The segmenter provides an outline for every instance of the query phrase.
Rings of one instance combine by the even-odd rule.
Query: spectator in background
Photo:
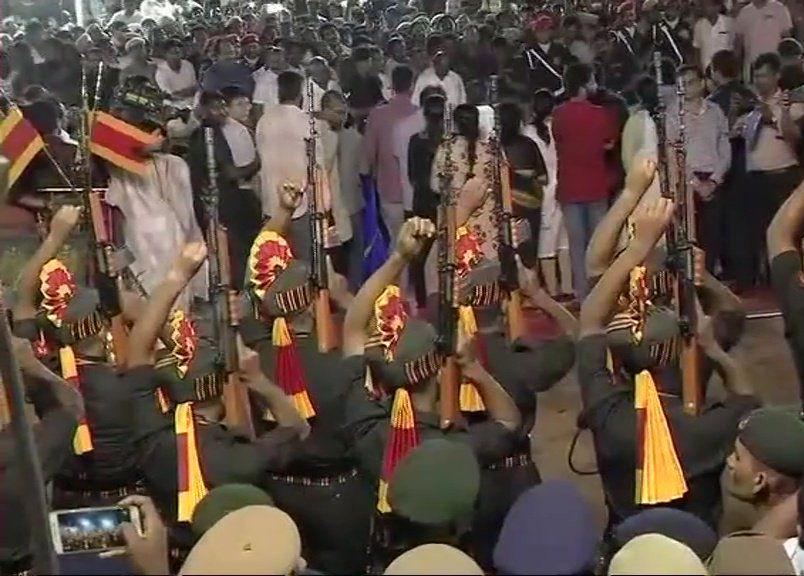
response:
[[[253,73],[255,85],[253,96],[253,104],[259,107],[260,114],[263,108],[278,104],[277,83],[278,75],[285,68],[284,55],[283,49],[278,46],[272,46],[267,49],[265,61],[264,65]]]
[[[745,79],[749,79],[753,64],[761,54],[775,52],[782,39],[790,35],[793,24],[788,8],[778,0],[753,0],[740,9],[735,24],[735,31],[744,59],[744,73]]]
[[[606,152],[613,148],[619,136],[617,125],[609,111],[588,101],[590,95],[597,89],[590,66],[582,64],[571,64],[564,73],[564,86],[570,100],[556,108],[553,117],[553,132],[556,142],[558,173],[556,196],[562,208],[569,238],[572,272],[575,294],[582,301],[588,291],[585,265],[585,252],[593,231],[608,210],[609,184],[606,163]]]
[[[395,69],[392,75],[394,97],[386,104],[373,109],[368,118],[364,140],[364,174],[371,174],[375,177],[381,202],[381,213],[392,238],[396,238],[404,220],[404,213],[402,181],[400,172],[402,168],[394,155],[393,141],[390,136],[394,130],[403,120],[416,112],[417,108],[411,101],[411,90],[413,79],[413,74],[410,68],[402,66]]]
[[[214,62],[202,73],[201,82],[202,89],[209,92],[215,92],[229,86],[234,86],[240,89],[243,93],[254,94],[254,82],[251,69],[238,58],[238,37],[230,35],[210,39],[209,53]]]
[[[259,41],[259,37],[255,34],[245,34],[241,40],[242,62],[253,72],[257,70],[263,66],[262,49]]]
[[[158,62],[155,74],[155,80],[157,85],[161,90],[169,95],[174,105],[181,108],[191,108],[193,98],[198,88],[195,71],[191,63],[184,58],[183,43],[177,39],[169,39],[164,46],[164,59]]]
[[[349,104],[359,123],[367,117],[371,109],[383,101],[382,88],[382,83],[379,77],[373,73],[373,60],[374,54],[370,46],[361,46],[353,50],[351,61],[353,68],[353,73],[343,75],[344,89],[349,95]]]
[[[693,31],[693,46],[696,51],[698,64],[702,71],[707,69],[711,63],[712,57],[715,53],[721,50],[733,50],[735,42],[734,20],[725,13],[721,0],[703,0],[703,14],[696,22]]]
[[[155,79],[156,66],[149,58],[148,51],[145,40],[140,37],[134,37],[127,42],[125,48],[125,54],[120,71],[119,82],[121,85],[129,78],[138,76],[147,78],[152,84]]]
[[[413,100],[417,101],[423,89],[427,86],[433,85],[442,87],[446,95],[447,101],[447,110],[453,110],[458,106],[467,102],[466,90],[462,79],[458,74],[450,69],[450,59],[445,51],[439,50],[432,56],[432,65],[421,73],[416,80],[415,86],[413,90]]]
[[[123,0],[122,5],[122,9],[112,15],[109,23],[118,22],[122,22],[127,25],[134,24],[140,24],[145,16],[139,11],[140,4],[140,0]]]

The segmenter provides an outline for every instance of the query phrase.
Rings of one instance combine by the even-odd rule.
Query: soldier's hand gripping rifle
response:
[[[445,359],[440,374],[439,388],[440,424],[445,429],[455,424],[459,413],[458,394],[460,382],[457,361],[457,296],[455,288],[455,278],[456,268],[455,261],[456,213],[455,196],[452,188],[455,169],[452,157],[452,149],[454,142],[450,124],[451,109],[445,115],[445,126],[443,142],[444,154],[442,169],[439,174],[440,184],[440,193],[437,218],[438,276],[439,298],[437,324],[438,335],[437,340],[438,349]]]
[[[494,107],[494,130],[489,138],[489,142],[493,156],[492,177],[492,189],[497,209],[499,227],[498,252],[501,269],[501,286],[505,290],[508,299],[506,316],[507,334],[511,342],[522,336],[524,329],[520,286],[516,256],[516,250],[510,184],[510,170],[502,147],[499,112],[497,108],[498,78],[494,74],[490,79],[490,101]]]
[[[90,223],[87,227],[94,256],[93,279],[99,294],[101,308],[106,316],[111,319],[111,334],[113,342],[114,360],[118,366],[125,366],[127,361],[126,353],[127,337],[118,287],[118,273],[120,266],[116,261],[116,249],[111,235],[105,221],[101,197],[105,189],[94,186],[90,148],[90,144],[93,116],[89,109],[86,76],[83,70],[81,84],[83,108],[80,135],[80,165],[83,183],[82,190],[83,201]],[[97,105],[97,95],[101,83],[103,70],[101,65],[98,70],[95,105]]]
[[[310,215],[311,252],[310,258],[311,272],[311,282],[316,292],[314,299],[316,333],[319,351],[329,352],[335,345],[335,332],[329,300],[329,283],[326,248],[330,221],[325,204],[325,191],[327,179],[318,163],[317,154],[318,133],[313,108],[313,92],[312,79],[307,84],[309,127],[309,136],[305,140],[307,168],[307,193]]]
[[[658,150],[657,172],[662,196],[671,198],[676,205],[674,217],[666,232],[668,266],[673,274],[674,300],[679,320],[682,340],[681,360],[683,405],[686,413],[694,415],[698,413],[703,399],[700,378],[700,354],[696,333],[697,327],[694,250],[695,234],[694,205],[690,197],[691,191],[687,185],[685,139],[685,113],[684,104],[685,90],[681,76],[677,80],[678,120],[678,137],[676,143],[668,144],[665,121],[665,108],[659,91],[658,104],[653,116],[657,134]],[[661,56],[659,52],[654,52],[654,66],[658,88],[662,86]],[[668,145],[672,146],[675,171],[671,178],[668,160]]]
[[[210,297],[213,307],[213,337],[223,360],[228,381],[224,389],[224,400],[228,424],[239,428],[247,433],[251,439],[255,437],[247,389],[239,378],[239,358],[237,344],[237,328],[239,324],[239,315],[236,303],[236,293],[232,288],[227,229],[219,223],[218,204],[219,195],[217,183],[218,172],[215,158],[214,143],[214,132],[212,127],[204,127],[208,180],[205,202],[207,221],[206,239],[209,256],[209,283]]]

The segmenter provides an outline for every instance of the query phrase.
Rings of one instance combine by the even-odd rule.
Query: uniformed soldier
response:
[[[378,510],[385,515],[395,508],[388,500],[387,486],[399,461],[422,440],[438,438],[469,445],[481,466],[487,466],[514,453],[521,421],[516,405],[500,384],[465,350],[459,359],[464,377],[472,382],[488,412],[488,420],[465,429],[442,430],[439,423],[436,376],[442,363],[435,346],[436,334],[430,325],[420,320],[409,319],[404,311],[398,289],[393,283],[434,233],[434,225],[426,220],[414,218],[404,223],[396,244],[396,251],[363,286],[348,310],[344,325],[344,353],[352,381],[347,404],[345,427],[353,440],[363,473],[374,486],[378,486]],[[374,392],[394,395],[392,399],[372,399],[365,391],[367,364]]]
[[[244,342],[258,352],[263,371],[293,399],[301,415],[310,420],[311,436],[300,445],[285,473],[270,474],[263,482],[279,507],[290,514],[301,530],[306,559],[312,569],[326,569],[338,573],[355,573],[365,568],[365,553],[374,501],[371,488],[358,476],[357,461],[342,430],[346,396],[352,381],[339,349],[321,352],[314,324],[321,319],[314,318],[313,289],[310,283],[310,271],[306,263],[295,257],[283,235],[302,196],[297,187],[285,186],[281,192],[280,206],[253,243],[247,269],[245,315],[249,316],[240,323]],[[352,297],[346,289],[346,279],[330,270],[331,299],[345,309]]]
[[[472,535],[474,555],[482,566],[491,569],[493,548],[503,521],[511,505],[522,492],[540,482],[540,475],[532,459],[529,435],[535,423],[538,393],[546,391],[561,379],[574,365],[574,334],[577,322],[570,313],[546,294],[537,283],[531,283],[537,277],[523,268],[522,280],[531,279],[525,291],[535,305],[543,309],[557,320],[565,334],[555,339],[541,342],[526,336],[509,343],[506,337],[501,307],[500,268],[498,262],[478,261],[479,250],[474,244],[470,233],[464,228],[459,228],[456,243],[456,260],[458,264],[460,323],[463,334],[467,332],[466,314],[475,320],[468,320],[476,356],[481,365],[498,381],[517,405],[521,416],[521,424],[513,451],[501,459],[483,467],[480,506],[476,515]],[[461,388],[460,399],[471,426],[487,421],[483,406],[472,406],[465,393],[470,386],[467,382]]]
[[[131,331],[129,341],[129,368],[119,386],[127,393],[138,461],[144,473],[148,489],[164,517],[175,522],[189,522],[196,504],[213,487],[228,483],[246,483],[258,485],[267,472],[284,470],[298,441],[308,433],[309,428],[282,391],[256,370],[252,369],[242,375],[250,391],[262,396],[278,424],[277,428],[252,441],[223,426],[224,407],[220,399],[224,384],[223,365],[211,344],[200,341],[193,325],[183,312],[176,312],[166,321],[176,299],[206,258],[206,246],[201,242],[186,244],[164,281],[153,292]],[[166,348],[160,351],[154,365],[152,352],[157,338],[164,328]],[[189,545],[186,529],[178,541],[179,547]],[[173,406],[162,411],[158,397]]]
[[[674,206],[668,199],[656,199],[632,217],[635,234],[628,246],[607,269],[584,303],[581,313],[580,339],[577,350],[580,383],[584,408],[580,422],[593,433],[598,464],[610,513],[610,524],[615,524],[634,513],[642,506],[660,503],[689,511],[715,524],[720,505],[718,479],[735,436],[740,419],[759,404],[745,375],[715,339],[713,320],[699,311],[698,342],[702,352],[712,361],[723,378],[727,396],[725,402],[709,405],[696,418],[685,414],[676,381],[664,378],[665,371],[656,370],[666,364],[675,364],[678,347],[678,320],[673,312],[659,306],[648,306],[643,316],[621,312],[609,323],[616,310],[617,301],[634,267],[642,266],[672,218]],[[614,386],[612,374],[607,366],[607,348],[621,365],[627,383]]]
[[[73,439],[78,423],[85,420],[84,405],[77,389],[45,368],[35,359],[28,341],[14,338],[14,349],[23,374],[26,396],[36,412],[38,421],[31,426],[45,483],[50,482],[70,457]],[[17,441],[10,426],[6,426],[0,432],[0,511],[2,538],[0,549],[0,573],[6,575],[27,574],[31,567],[31,528],[27,514],[21,513],[21,506],[29,492],[30,479],[23,477],[17,450]]]
[[[540,12],[534,16],[527,26],[525,34],[526,49],[522,55],[531,93],[544,88],[549,89],[555,96],[563,92],[563,71],[571,57],[568,49],[560,42],[554,39],[556,20],[550,12]]]
[[[676,68],[687,62],[691,62],[692,46],[692,32],[690,27],[680,16],[679,6],[675,0],[666,0],[661,4],[656,0],[649,0],[643,4],[643,14],[650,26],[648,33],[644,39],[643,52],[649,56],[655,51],[659,51],[664,59],[668,59],[673,62]]]
[[[54,502],[57,507],[97,506],[114,503],[124,496],[140,489],[141,474],[135,463],[129,416],[128,395],[121,386],[114,362],[115,342],[111,339],[108,322],[101,310],[98,292],[91,288],[80,286],[67,266],[55,257],[79,221],[81,208],[66,205],[60,209],[51,221],[49,234],[21,271],[15,308],[15,327],[18,335],[24,335],[38,348],[46,347],[55,353],[62,376],[81,391],[86,407],[86,419],[80,423],[73,445],[75,454],[57,475]]]
[[[604,70],[605,85],[612,89],[622,91],[628,89],[635,78],[643,69],[645,61],[644,49],[645,45],[644,37],[637,24],[634,0],[626,0],[618,5],[616,9],[617,24],[611,32],[612,49]]]

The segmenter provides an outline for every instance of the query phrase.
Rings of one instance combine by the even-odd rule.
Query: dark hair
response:
[[[354,49],[352,56],[352,58],[355,63],[362,62],[372,59],[373,52],[370,46],[366,45],[362,45]]]
[[[444,40],[442,36],[438,34],[431,34],[426,41],[426,51],[428,55],[432,56],[441,49],[444,43]]]
[[[413,72],[408,66],[398,66],[392,70],[392,88],[395,93],[400,93],[409,92],[413,83]]]
[[[519,134],[523,116],[520,106],[511,102],[504,102],[499,105],[498,109],[500,124],[500,138],[503,143],[509,142]]]
[[[585,87],[590,81],[592,77],[592,68],[585,64],[579,63],[575,63],[566,67],[564,71],[563,78],[564,86],[566,91],[570,97],[574,97],[578,95],[581,89]]]
[[[775,73],[779,73],[781,69],[781,60],[778,54],[774,53],[764,53],[759,55],[752,66],[752,70],[755,71],[767,66]]]
[[[237,98],[250,98],[249,94],[248,94],[238,86],[232,86],[227,86],[221,89],[220,92],[224,99],[227,105]]]
[[[332,101],[340,100],[345,103],[346,99],[344,95],[340,92],[336,90],[328,90],[322,95],[321,102],[321,109],[328,108]]]
[[[301,97],[303,80],[302,76],[295,72],[291,71],[285,71],[280,73],[277,79],[278,91],[278,99],[280,103],[295,102]]]
[[[564,28],[572,26],[580,26],[580,19],[575,15],[570,15],[565,17],[562,24]]]
[[[30,104],[21,107],[22,114],[33,126],[41,135],[52,134],[58,129],[59,107],[57,103],[51,99],[43,98]]]
[[[453,115],[454,123],[457,133],[468,139],[467,151],[468,175],[473,174],[477,159],[477,140],[479,137],[479,112],[477,107],[467,104],[461,104],[455,108]]]
[[[782,58],[801,57],[804,53],[804,49],[799,41],[794,38],[784,38],[779,42],[777,49],[779,56]]]
[[[183,50],[184,43],[179,39],[175,37],[171,37],[166,40],[163,44],[163,51],[167,51],[173,48],[179,48]]]
[[[720,50],[713,55],[711,63],[712,72],[717,72],[724,77],[729,79],[733,79],[738,77],[740,70],[740,65],[733,51],[727,50]]]
[[[218,103],[225,103],[226,100],[222,93],[218,91],[203,91],[199,97],[199,105],[203,107],[207,107],[213,104]]]
[[[704,74],[698,66],[689,64],[685,64],[678,67],[676,73],[677,78],[684,75],[688,73],[694,73],[699,80],[704,80]]]
[[[652,75],[642,75],[637,81],[635,85],[635,93],[640,103],[648,110],[654,110],[658,102],[658,88],[656,80]]]
[[[111,31],[118,29],[127,29],[127,24],[121,20],[111,22],[108,26],[108,30]]]
[[[337,32],[337,28],[335,24],[331,22],[324,22],[319,26],[318,30],[319,34],[323,32],[324,30],[329,29],[335,29]]]
[[[794,63],[783,66],[780,73],[779,86],[782,90],[792,90],[801,87],[804,83],[804,71],[800,64]]]
[[[440,94],[446,98],[446,94],[442,86],[438,85],[428,85],[423,88],[420,93],[419,98],[419,105],[422,106],[425,100],[430,96],[436,94]]]

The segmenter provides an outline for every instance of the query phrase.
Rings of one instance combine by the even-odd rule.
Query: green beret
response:
[[[476,457],[468,446],[452,441],[438,439],[426,441],[407,455],[396,467],[389,486],[389,502],[394,513],[414,523],[441,526],[470,518],[473,513],[480,486],[480,470]]]
[[[388,390],[394,390],[400,387],[414,386],[437,374],[441,364],[441,358],[436,349],[436,332],[432,325],[421,320],[409,318],[400,336],[392,361],[387,361],[384,356],[384,348],[379,345],[373,346],[369,345],[366,349],[366,357],[373,376]]]
[[[739,440],[755,458],[773,470],[786,476],[797,478],[804,475],[804,422],[798,408],[788,407],[766,407],[753,411],[740,425]]]
[[[632,328],[633,322],[626,313],[616,315],[607,328],[607,343],[612,352],[629,372],[635,374],[643,370],[666,365],[671,363],[677,358],[679,329],[678,317],[674,310],[660,306],[651,306],[647,311],[642,330],[643,334],[641,342],[635,345]]]
[[[501,297],[501,288],[499,284],[500,272],[500,264],[495,261],[484,261],[469,272],[464,279],[459,280],[459,293],[458,300],[460,304],[475,307],[489,307],[499,304]]]
[[[260,505],[273,506],[273,502],[269,495],[261,489],[249,484],[226,484],[213,489],[198,503],[193,512],[191,523],[192,530],[196,537],[200,537],[223,517],[232,512],[248,506]]]
[[[176,361],[168,351],[163,350],[158,353],[155,372],[158,383],[164,389],[171,401],[177,404],[188,402],[202,401],[218,397],[222,394],[225,381],[223,373],[223,368],[216,350],[208,345],[199,345],[185,375],[182,377],[177,368]]]
[[[41,310],[37,318],[41,327],[60,344],[64,346],[72,345],[86,338],[100,333],[106,326],[106,321],[100,311],[100,299],[97,290],[84,287],[79,287],[67,306],[61,326],[57,327],[50,320]]]

